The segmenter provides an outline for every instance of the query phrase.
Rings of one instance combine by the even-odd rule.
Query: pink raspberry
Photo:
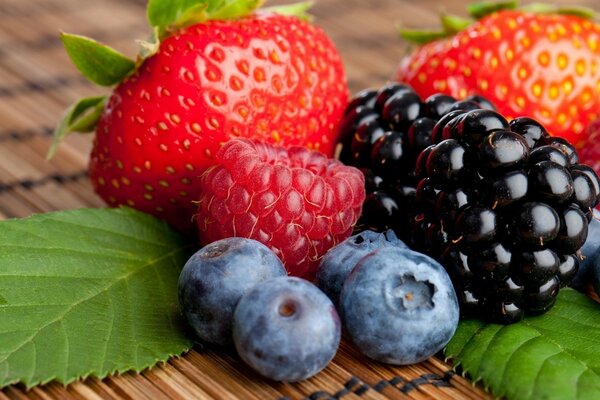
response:
[[[596,173],[600,176],[600,118],[594,121],[587,127],[586,136],[584,143],[578,150],[581,164],[586,164],[593,168]]]
[[[234,139],[222,146],[215,158],[215,164],[202,175],[200,182],[201,195],[199,201],[197,220],[201,242],[207,244],[223,238],[236,236],[256,239],[268,246],[280,257],[290,275],[312,278],[320,260],[327,250],[350,235],[359,216],[365,196],[364,177],[358,169],[347,166],[320,153],[301,147],[284,148],[246,139]]]

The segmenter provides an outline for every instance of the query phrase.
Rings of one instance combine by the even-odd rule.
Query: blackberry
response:
[[[464,316],[478,316],[494,322],[509,323],[520,320],[524,315],[543,313],[553,306],[560,286],[567,286],[577,271],[579,260],[577,253],[587,238],[588,219],[592,208],[599,202],[600,181],[591,168],[580,164],[575,148],[564,139],[550,137],[541,124],[531,118],[521,117],[508,122],[498,113],[489,109],[451,111],[440,119],[432,131],[432,145],[423,151],[417,162],[417,198],[421,212],[414,217],[421,229],[425,220],[429,230],[438,228],[441,232],[429,232],[424,237],[444,237],[444,252],[436,254],[436,248],[417,231],[410,245],[439,259],[447,269],[455,285]],[[434,193],[436,197],[435,206],[431,206]]]
[[[361,168],[365,176],[367,196],[357,228],[381,231],[391,229],[410,246],[439,260],[448,272],[455,286],[463,317],[474,316],[501,323],[516,322],[525,315],[543,313],[552,306],[560,287],[568,285],[577,272],[580,259],[579,249],[586,240],[591,211],[600,199],[600,180],[591,167],[579,164],[579,158],[573,146],[564,139],[552,137],[538,121],[528,117],[519,117],[508,122],[487,99],[475,95],[461,100],[440,93],[422,99],[407,84],[391,83],[377,90],[370,89],[359,93],[350,102],[340,129],[341,162]]]
[[[415,165],[418,155],[426,148],[432,144],[431,131],[440,117],[446,113],[447,109],[456,103],[456,99],[443,95],[433,96],[425,100],[421,99],[412,88],[404,84],[390,83],[376,90],[365,90],[360,92],[350,101],[340,128],[339,136],[341,145],[340,160],[346,164],[360,168],[365,175],[367,196],[363,209],[363,215],[357,226],[361,229],[370,229],[376,231],[384,231],[389,228],[394,229],[402,240],[407,240],[410,236],[409,220],[416,215],[415,208],[416,186],[418,180],[415,176]]]

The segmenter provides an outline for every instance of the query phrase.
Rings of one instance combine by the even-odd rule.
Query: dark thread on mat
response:
[[[332,395],[322,390],[316,391],[307,396],[305,400],[310,400],[339,399],[351,393],[361,397],[370,389],[381,393],[386,387],[393,387],[405,394],[423,385],[430,384],[436,387],[452,387],[450,381],[455,374],[453,371],[448,371],[442,376],[433,373],[429,374],[424,374],[417,378],[408,381],[398,375],[386,380],[384,379],[373,385],[368,384],[363,382],[358,378],[354,376],[344,383],[344,387]],[[289,400],[289,397],[282,397],[278,400]]]
[[[18,51],[42,51],[57,48],[61,48],[63,45],[58,34],[55,32],[50,33],[45,33],[32,40],[17,42],[16,46],[14,42],[8,41],[0,44],[0,58],[6,57],[13,52]],[[133,33],[140,30],[145,29],[145,25],[137,24],[139,25],[129,25],[111,30],[97,30],[81,33],[81,35],[93,38],[98,41],[109,42],[127,36],[133,37]]]
[[[92,85],[84,76],[74,76],[70,77],[64,76],[60,76],[49,79],[34,81],[25,81],[17,85],[0,87],[0,98],[12,97],[21,94],[36,93],[42,93],[70,86],[74,84],[79,84]]]
[[[54,128],[47,126],[34,129],[30,129],[18,130],[14,129],[2,130],[0,132],[0,142],[13,141],[24,141],[29,140],[35,137],[49,137],[53,135]]]
[[[0,183],[0,194],[19,189],[31,190],[50,183],[54,183],[60,185],[66,184],[78,181],[86,177],[87,177],[87,171],[80,171],[72,174],[58,174],[58,173],[49,175],[36,180],[26,179],[15,182],[7,183],[6,184]]]

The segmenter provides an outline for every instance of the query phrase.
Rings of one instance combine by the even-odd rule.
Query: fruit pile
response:
[[[580,165],[576,150],[565,139],[550,137],[542,125],[531,118],[519,117],[509,122],[482,97],[459,101],[438,93],[422,101],[411,88],[400,84],[390,84],[378,90],[360,93],[350,102],[342,128],[343,160],[362,169],[366,177],[367,195],[360,224],[379,230],[393,228],[402,237],[408,237],[411,246],[440,260],[451,275],[461,302],[461,311],[464,316],[480,316],[496,322],[510,323],[521,319],[525,312],[531,314],[541,313],[552,307],[560,286],[568,285],[577,270],[579,258],[576,253],[586,240],[588,223],[600,195],[600,182],[591,167]]]
[[[234,237],[218,240],[203,247],[188,260],[179,278],[178,296],[184,315],[196,334],[202,341],[222,345],[234,344],[239,356],[256,371],[273,380],[291,382],[309,378],[326,367],[336,354],[340,342],[342,324],[359,350],[372,359],[398,365],[417,363],[426,359],[441,350],[453,336],[459,320],[458,301],[449,277],[441,265],[429,257],[411,250],[391,232],[381,233],[366,231],[347,239],[330,250],[320,264],[317,282],[326,294],[307,280],[288,276],[280,260],[268,247],[253,239]],[[340,320],[334,301],[340,312]]]
[[[600,181],[591,167],[580,164],[576,149],[565,139],[550,136],[542,124],[528,117],[502,116],[488,99],[479,95],[495,82],[490,77],[481,91],[461,86],[455,97],[439,93],[423,98],[407,84],[393,83],[357,94],[348,105],[344,71],[336,48],[322,31],[300,19],[303,7],[282,8],[281,12],[253,12],[257,2],[239,0],[213,3],[201,12],[194,7],[165,14],[150,7],[148,15],[157,37],[146,45],[137,63],[89,39],[67,34],[62,38],[75,65],[91,80],[105,86],[117,85],[110,97],[86,98],[70,108],[57,132],[57,141],[71,131],[97,130],[88,171],[96,191],[111,206],[127,205],[158,216],[185,233],[196,227],[203,247],[186,264],[179,279],[179,302],[189,323],[201,340],[222,345],[234,344],[241,358],[260,373],[275,380],[292,381],[308,378],[324,368],[336,353],[343,325],[357,348],[372,359],[395,364],[416,363],[443,349],[454,333],[460,314],[482,317],[495,322],[513,323],[527,314],[543,313],[553,305],[560,286],[567,285],[576,274],[593,209],[600,198]],[[401,69],[401,79],[410,80],[423,93],[440,84],[439,69],[461,55],[452,53],[443,65],[424,49],[426,66],[413,62]],[[487,37],[461,46],[470,49],[490,48]],[[492,25],[516,15],[495,14],[480,24]],[[339,161],[331,158],[336,142],[342,143]],[[517,36],[500,30],[499,36]],[[107,71],[94,69],[109,64]],[[308,281],[316,276],[317,287]]]

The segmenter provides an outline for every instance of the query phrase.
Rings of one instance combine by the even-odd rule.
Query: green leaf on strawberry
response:
[[[458,365],[475,381],[480,381],[496,396],[511,399],[595,399],[600,398],[600,339],[598,335],[600,331],[600,305],[573,289],[561,289],[554,307],[544,315],[526,318],[521,322],[506,326],[493,324],[488,324],[475,320],[467,320],[460,323],[455,335],[445,350],[445,354]]]
[[[117,51],[92,39],[83,36],[65,33],[61,33],[61,39],[69,56],[77,68],[86,78],[95,83],[102,86],[111,86],[121,81],[135,69],[135,62]]]
[[[521,10],[540,14],[546,14],[569,15],[575,16],[586,19],[593,19],[598,18],[598,13],[594,10],[588,7],[572,5],[573,6],[560,6],[551,4],[541,3],[531,3],[520,7]]]
[[[163,30],[172,25],[183,16],[193,11],[199,13],[204,13],[207,9],[209,5],[207,0],[202,1],[196,0],[149,0],[147,7],[147,16],[150,26],[159,28]]]
[[[74,132],[86,133],[94,130],[97,122],[104,108],[106,101],[106,96],[98,96],[94,97],[82,98],[67,108],[60,123],[54,130],[52,143],[47,155],[48,160],[53,157],[60,143],[69,133]]]
[[[131,370],[140,371],[188,350],[193,343],[187,336],[177,305],[177,283],[180,270],[189,256],[191,248],[189,243],[158,220],[131,209],[86,209],[37,215],[24,219],[0,221],[0,387],[20,382],[28,387],[54,380],[64,384],[91,375],[102,378],[110,374]]]
[[[467,5],[467,11],[473,18],[478,19],[490,14],[496,12],[503,10],[511,10],[517,8],[518,4],[518,0],[506,0],[504,1],[484,1],[476,3],[472,3]]]
[[[296,3],[283,5],[267,7],[262,9],[262,11],[267,12],[271,12],[276,13],[282,15],[288,15],[295,16],[301,19],[305,20],[310,21],[312,18],[308,11],[314,4],[312,1],[307,1]]]

